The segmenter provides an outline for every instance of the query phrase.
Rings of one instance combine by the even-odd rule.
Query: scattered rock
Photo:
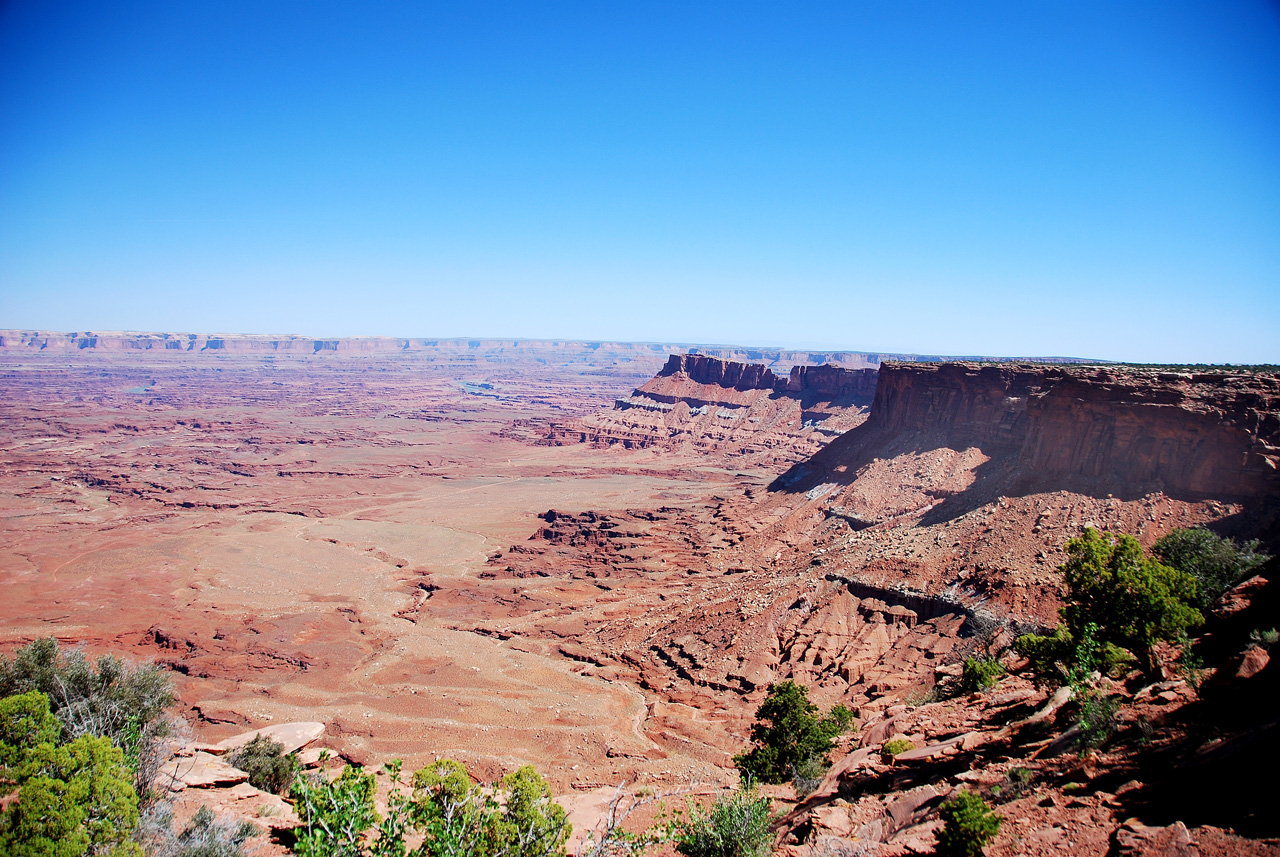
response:
[[[1134,820],[1126,822],[1113,833],[1109,857],[1200,857],[1200,851],[1185,825],[1179,821],[1167,827],[1149,827]]]

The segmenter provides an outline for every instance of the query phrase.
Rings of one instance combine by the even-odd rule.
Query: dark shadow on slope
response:
[[[924,526],[946,523],[1004,497],[1019,497],[1062,491],[1098,499],[1114,499],[1131,502],[1158,492],[1178,501],[1195,502],[1211,499],[1242,502],[1247,511],[1230,516],[1213,527],[1220,533],[1239,537],[1280,533],[1280,502],[1274,499],[1244,498],[1205,495],[1171,489],[1160,482],[1132,483],[1113,475],[1096,476],[1048,471],[1031,471],[1021,459],[1019,450],[988,445],[967,447],[946,442],[935,433],[901,434],[891,436],[867,423],[842,435],[810,459],[793,466],[768,485],[768,491],[800,495],[821,484],[833,484],[842,489],[857,482],[864,468],[876,460],[946,450],[959,453],[976,448],[989,459],[974,470],[974,481],[963,491],[941,495],[941,502],[926,513],[919,522]]]
[[[1143,756],[1138,779],[1147,785],[1123,796],[1125,812],[1151,824],[1165,825],[1181,820],[1189,827],[1209,825],[1230,829],[1249,837],[1280,837],[1280,816],[1275,807],[1275,777],[1280,758],[1280,669],[1274,660],[1280,652],[1273,646],[1271,663],[1251,678],[1238,677],[1252,630],[1275,627],[1280,616],[1280,587],[1275,582],[1280,560],[1272,560],[1251,586],[1265,581],[1247,608],[1231,615],[1211,617],[1205,628],[1207,639],[1202,647],[1205,658],[1219,665],[1218,674],[1201,688],[1201,698],[1176,712],[1176,720],[1189,737],[1185,743]]]

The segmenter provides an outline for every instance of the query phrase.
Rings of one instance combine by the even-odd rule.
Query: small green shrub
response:
[[[912,742],[903,738],[897,738],[884,743],[881,748],[881,756],[892,758],[915,748]]]
[[[1280,641],[1280,635],[1274,627],[1266,630],[1256,629],[1252,631],[1249,638],[1251,643],[1265,649],[1269,649]]]
[[[7,801],[0,811],[0,853],[17,857],[56,857],[87,854],[115,857],[141,857],[142,852],[132,838],[139,821],[138,797],[123,752],[104,737],[86,734],[64,743],[59,740],[60,731],[44,694],[34,691],[0,700],[0,797],[17,792],[16,800]]]
[[[1132,668],[1136,660],[1129,652],[1108,642],[1099,642],[1091,635],[1077,642],[1064,624],[1060,624],[1051,635],[1024,634],[1014,641],[1014,650],[1028,660],[1028,667],[1037,685],[1054,687],[1072,683],[1074,675],[1082,672],[1086,675],[1094,671],[1117,678],[1122,677]],[[1085,628],[1087,636],[1096,633],[1096,624]]]
[[[688,817],[677,818],[672,825],[670,835],[678,853],[687,857],[766,857],[770,852],[773,837],[770,828],[773,818],[770,811],[770,799],[749,787],[720,795],[708,809],[690,801],[687,807]]]
[[[969,656],[964,662],[960,688],[962,693],[971,694],[993,687],[997,682],[998,678],[1005,672],[1004,667],[994,658],[982,656]]]
[[[1035,778],[1035,772],[1025,767],[1015,767],[1008,770],[1003,782],[991,788],[991,795],[1000,797],[1001,802],[1007,802],[1015,800],[1028,793]]]
[[[853,725],[853,713],[841,704],[834,705],[826,715],[819,716],[819,708],[808,699],[808,688],[790,681],[784,681],[771,687],[767,696],[757,710],[751,733],[753,745],[747,752],[734,756],[733,760],[743,777],[770,784],[781,784],[793,778],[799,766],[814,758],[829,764],[828,754],[835,744],[834,739]]]
[[[939,684],[915,686],[900,697],[902,704],[913,708],[937,702],[948,697],[945,688]]]
[[[935,852],[940,857],[979,857],[988,841],[997,834],[1003,820],[1001,816],[993,814],[987,804],[979,795],[967,790],[961,790],[943,804],[939,812],[945,826],[936,833],[937,842]]]
[[[1233,539],[1224,539],[1203,528],[1176,529],[1153,544],[1152,553],[1167,565],[1192,576],[1197,581],[1199,590],[1195,602],[1200,608],[1210,605],[1228,589],[1247,577],[1271,557],[1258,551],[1259,543],[1257,539],[1238,545]]]
[[[229,763],[248,774],[250,784],[263,791],[275,794],[285,794],[291,785],[299,767],[297,756],[293,754],[285,754],[283,745],[259,734],[229,755]]]

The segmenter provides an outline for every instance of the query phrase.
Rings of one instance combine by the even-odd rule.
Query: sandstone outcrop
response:
[[[1211,524],[1227,534],[1248,537],[1274,532],[1277,486],[1270,474],[1276,443],[1277,377],[1267,373],[1231,372],[1175,373],[1122,367],[922,364],[883,367],[870,419],[777,479],[768,494],[726,503],[733,537],[716,542],[681,520],[630,539],[627,564],[613,563],[613,573],[646,568],[640,557],[673,556],[677,545],[711,545],[708,551],[680,557],[701,596],[677,599],[655,626],[614,623],[576,637],[579,648],[621,653],[604,661],[652,688],[706,705],[730,691],[755,700],[769,681],[791,678],[809,684],[824,703],[840,700],[868,711],[924,693],[986,638],[1052,626],[1056,622],[1062,546],[1086,525],[1136,534],[1146,545],[1173,528]],[[781,381],[766,370],[730,367],[693,356],[674,359],[648,390],[662,396],[665,385],[730,401]],[[590,568],[590,561],[564,540],[509,560],[525,574],[537,566]]]
[[[764,464],[792,461],[815,452],[831,439],[862,422],[876,388],[876,369],[850,369],[832,365],[795,365],[784,378],[763,364],[729,361],[701,354],[673,354],[659,373],[624,399],[619,399],[612,410],[551,427],[544,441],[552,444],[587,443],[599,446],[618,445],[630,449],[685,447],[732,456],[755,456],[753,463]]]
[[[1132,496],[1158,491],[1191,497],[1274,497],[1280,487],[1280,379],[1273,373],[1220,370],[1175,372],[1123,367],[1052,367],[1012,364],[990,365],[946,363],[942,364],[887,364],[881,367],[874,403],[864,428],[835,444],[817,464],[853,464],[890,442],[898,449],[909,443],[919,448],[979,449],[997,465],[1011,469],[1011,489],[1025,491],[1067,486]]]
[[[325,728],[324,724],[319,722],[295,722],[268,726],[228,738],[218,743],[219,750],[223,752],[231,752],[249,743],[258,736],[281,745],[284,753],[293,753],[317,740],[324,734]]]
[[[1135,533],[1147,545],[1174,527],[1208,524],[1229,535],[1264,536],[1275,438],[1274,374],[1151,372],[1120,367],[888,365],[878,374],[855,366],[780,366],[585,342],[537,353],[529,344],[448,342],[422,351],[334,349],[300,337],[297,349],[236,353],[234,348],[108,350],[100,333],[96,345],[10,345],[1,348],[0,546],[7,575],[2,627],[7,650],[46,633],[96,652],[127,650],[171,667],[189,718],[212,742],[266,723],[323,719],[336,754],[367,765],[402,757],[410,768],[446,752],[488,780],[529,761],[548,774],[558,793],[588,794],[623,781],[659,787],[734,779],[731,757],[747,743],[753,711],[770,683],[790,677],[812,686],[816,703],[853,705],[864,728],[846,741],[822,803],[795,823],[794,855],[875,842],[885,855],[929,848],[937,799],[954,787],[1002,787],[1011,834],[990,856],[1065,851],[1103,855],[1119,818],[1109,796],[1065,794],[1054,785],[1011,799],[1021,755],[1033,753],[1035,725],[1063,730],[1072,709],[1014,677],[983,698],[920,705],[983,644],[1056,619],[1062,544],[1088,525]],[[1258,710],[1276,667],[1243,640],[1275,622],[1251,603],[1240,612],[1244,638],[1213,631],[1234,657],[1220,692],[1233,710]],[[547,446],[545,429],[606,408],[621,396],[635,401],[597,415],[601,442]],[[1185,705],[1186,685],[1164,684],[1134,698],[1152,717]],[[1041,769],[1059,785],[1085,765],[1072,754],[1045,754]],[[887,766],[878,743],[903,734],[917,748]],[[263,800],[241,784],[214,790],[239,804]],[[1128,783],[1100,783],[1115,798]],[[647,451],[623,453],[628,436]],[[1208,835],[1185,819],[1198,843]]]

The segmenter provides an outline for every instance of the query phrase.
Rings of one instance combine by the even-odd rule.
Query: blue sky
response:
[[[1280,5],[1265,2],[1041,3],[579,3],[71,2],[11,0],[0,5],[0,327],[365,335],[549,337],[784,345],[953,354],[1070,355],[1147,361],[1280,362]]]

